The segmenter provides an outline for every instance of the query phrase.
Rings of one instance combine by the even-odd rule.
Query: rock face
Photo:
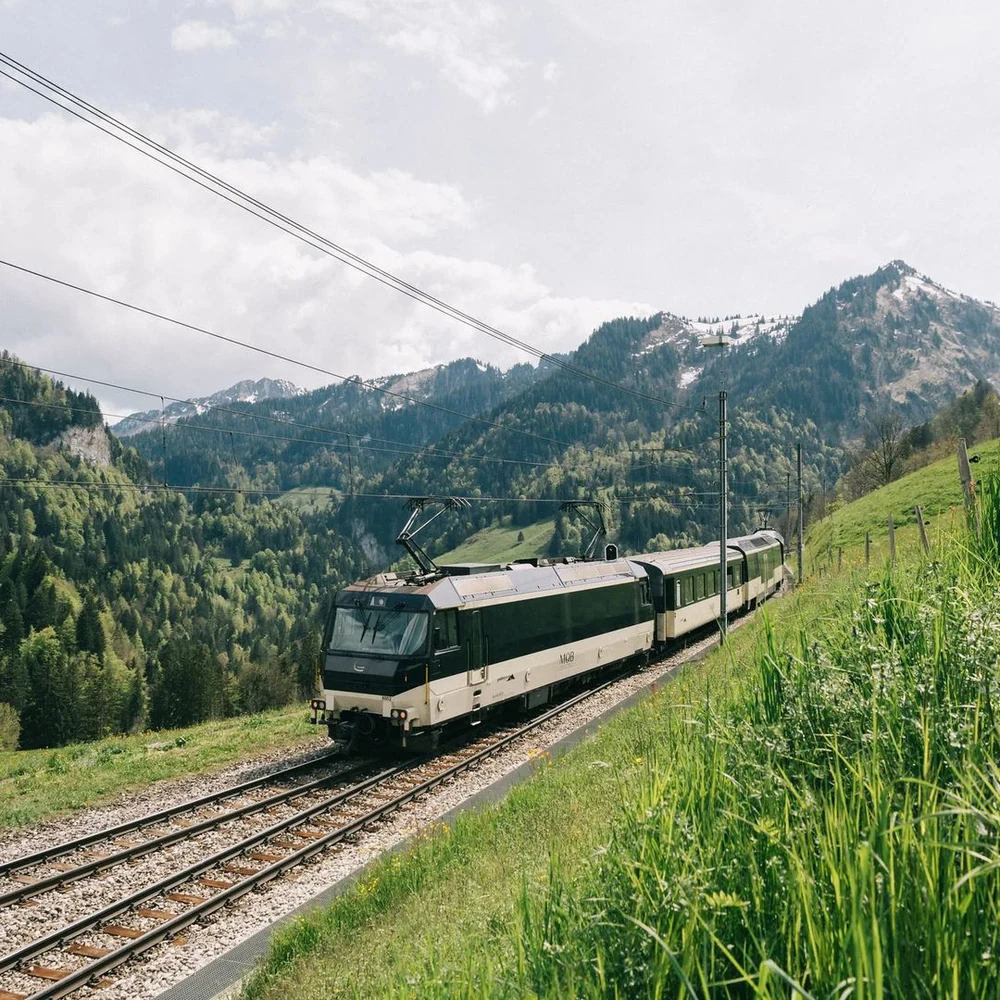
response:
[[[58,439],[58,444],[73,454],[101,468],[107,468],[112,464],[112,460],[107,432],[103,426],[85,428],[78,426],[74,426],[63,432]]]
[[[877,289],[873,314],[868,324],[860,317],[851,324],[855,329],[862,355],[867,343],[877,344],[883,348],[875,376],[882,389],[893,401],[906,407],[924,402],[937,406],[971,385],[978,377],[994,383],[1000,373],[1000,310],[988,303],[983,303],[945,288],[917,272],[901,261],[894,261],[884,269],[888,280]]]

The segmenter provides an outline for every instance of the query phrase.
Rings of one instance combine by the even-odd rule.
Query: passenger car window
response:
[[[438,611],[434,618],[434,644],[436,650],[450,649],[458,646],[457,615],[456,610]]]

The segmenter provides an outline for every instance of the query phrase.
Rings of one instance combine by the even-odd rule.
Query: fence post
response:
[[[842,563],[843,549],[842,547],[838,547],[838,571],[840,571],[842,567]]]
[[[888,537],[889,545],[890,563],[894,565],[895,557],[895,546],[894,521],[891,512],[888,516]]]
[[[865,560],[866,568],[870,563],[870,548],[871,540],[869,531],[866,531],[865,536]]]
[[[978,534],[981,527],[979,510],[975,502],[974,487],[971,472],[971,468],[968,456],[965,438],[959,438],[957,449],[959,471],[962,484],[967,514],[972,513],[975,518],[975,526]]]
[[[914,510],[917,520],[922,544],[925,554],[929,554],[929,542],[922,512],[920,505],[915,505]]]

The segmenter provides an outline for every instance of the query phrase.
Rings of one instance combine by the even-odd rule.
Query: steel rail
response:
[[[167,820],[184,813],[223,801],[276,781],[281,781],[303,771],[310,770],[340,756],[339,752],[331,751],[318,756],[309,761],[276,771],[266,776],[255,778],[171,807],[68,841],[14,859],[0,864],[0,876],[15,873],[29,867],[37,866],[106,840],[121,836]]]
[[[119,948],[31,994],[27,1000],[52,1000],[69,995],[98,977],[151,948],[308,859],[339,843],[446,781],[469,769],[528,733],[620,680],[622,675],[617,674],[600,684],[577,695],[372,809],[368,812],[311,841],[286,856],[155,927]],[[94,914],[28,945],[0,959],[0,972],[8,970],[26,959],[35,957],[62,944],[81,933],[96,929],[100,923],[229,859],[276,834],[306,823],[313,816],[331,807],[320,803],[301,814],[224,851]],[[350,798],[397,775],[434,762],[435,758],[421,758],[402,765],[357,786]]]
[[[145,841],[83,863],[68,871],[58,872],[30,883],[25,883],[0,894],[0,908],[70,884],[81,879],[110,869],[183,841],[227,823],[258,813],[335,784],[351,780],[359,774],[372,771],[372,765],[359,765],[274,794],[182,828],[174,829]]]
[[[96,931],[100,924],[119,915],[216,867],[276,836],[307,823],[311,818],[368,791],[376,785],[427,761],[421,758],[392,767],[301,812],[194,863],[186,868],[138,890],[124,898],[0,957],[0,973],[10,971],[21,962],[41,955],[88,931]]]

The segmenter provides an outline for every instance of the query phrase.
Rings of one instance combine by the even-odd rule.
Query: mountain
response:
[[[160,427],[162,421],[169,425],[187,417],[199,416],[212,407],[227,406],[237,403],[253,404],[259,401],[291,399],[308,392],[285,380],[263,378],[258,380],[243,380],[228,388],[206,397],[193,398],[186,401],[169,403],[162,411],[157,409],[133,413],[121,419],[114,427],[115,434],[120,438],[125,438]]]
[[[803,444],[807,494],[838,480],[877,414],[887,410],[899,414],[907,426],[924,421],[942,405],[1000,370],[1000,316],[996,307],[949,290],[901,261],[893,261],[869,275],[852,278],[829,290],[797,317],[734,316],[693,320],[664,312],[648,318],[624,318],[602,325],[572,356],[572,363],[664,402],[644,399],[559,371],[499,405],[488,417],[504,427],[546,437],[549,443],[468,423],[450,432],[435,447],[461,456],[443,464],[424,456],[403,458],[369,481],[366,490],[377,493],[467,492],[542,500],[593,495],[630,498],[612,505],[608,518],[619,543],[632,549],[705,540],[717,532],[715,397],[724,377],[729,390],[730,520],[734,530],[754,528],[760,511],[784,512],[796,445]],[[510,502],[440,519],[429,542],[432,551],[453,547],[469,532],[507,519],[516,524],[540,518],[541,507]],[[560,514],[553,543],[556,552],[578,545],[579,532]],[[724,357],[699,347],[700,337],[721,332],[734,338]],[[381,517],[365,524],[387,544],[391,526]]]
[[[128,439],[164,480],[178,485],[231,486],[286,490],[306,485],[345,488],[390,466],[399,456],[430,445],[465,421],[463,414],[485,413],[545,376],[545,371],[522,363],[505,372],[467,357],[419,371],[363,381],[359,378],[282,398],[280,408],[270,399],[225,404],[226,411],[208,408],[213,396],[203,400],[198,414],[179,414],[163,435],[158,419],[130,429]],[[167,468],[163,470],[164,438]],[[424,407],[409,400],[431,404]]]
[[[724,377],[729,390],[733,528],[752,529],[760,511],[783,512],[795,447],[802,442],[808,491],[838,480],[874,418],[886,409],[900,414],[907,426],[918,423],[978,381],[1000,374],[1000,317],[995,307],[949,290],[901,261],[893,261],[869,275],[852,278],[831,289],[798,316],[730,315],[692,319],[667,312],[606,322],[567,358],[574,364],[634,391],[589,381],[552,365],[501,370],[467,359],[366,382],[354,379],[282,401],[280,413],[267,401],[239,405],[240,415],[207,410],[194,418],[181,416],[168,430],[166,471],[161,431],[135,433],[129,438],[161,479],[175,484],[287,490],[310,485],[373,496],[460,493],[522,498],[440,518],[427,541],[432,551],[452,547],[473,531],[501,521],[524,524],[552,511],[543,504],[567,497],[628,497],[608,514],[618,542],[631,549],[700,541],[715,533],[716,429],[714,398]],[[371,554],[391,552],[398,518],[371,500],[334,506],[335,524]],[[558,515],[552,551],[573,551],[580,533],[565,515]],[[701,337],[723,333],[732,339],[724,357],[700,347]],[[420,407],[401,396],[432,404]]]
[[[888,409],[898,412],[908,424],[926,420],[941,406],[981,380],[994,381],[1000,377],[1000,310],[992,303],[979,301],[948,289],[898,259],[869,275],[853,278],[828,291],[791,324],[783,338],[754,338],[730,351],[726,360],[732,396],[743,405],[763,412],[773,406],[815,422],[829,438],[840,440],[857,436],[878,411]],[[707,392],[719,384],[718,360],[693,385],[694,392]]]

